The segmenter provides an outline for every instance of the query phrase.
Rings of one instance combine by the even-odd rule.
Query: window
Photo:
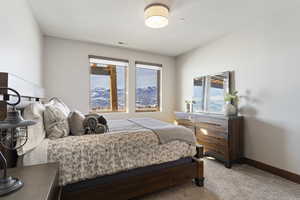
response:
[[[126,112],[126,81],[128,62],[127,60],[116,59],[103,57],[93,56],[89,56],[90,68],[90,110],[94,112]]]
[[[149,112],[160,111],[160,91],[161,73],[162,65],[158,64],[154,64],[141,62],[136,62],[136,111],[139,112]]]

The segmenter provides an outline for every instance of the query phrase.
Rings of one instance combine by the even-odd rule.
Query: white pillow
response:
[[[61,100],[59,98],[55,97],[54,97],[49,100],[49,104],[48,102],[45,106],[52,105],[59,108],[65,115],[67,118],[70,113],[71,112],[67,105]]]
[[[54,139],[56,139],[68,136],[70,131],[68,123],[68,119],[64,114],[60,108],[52,105],[47,105],[44,114],[44,122],[47,138]]]
[[[44,124],[46,132],[47,137],[51,139],[57,139],[59,138],[68,136],[70,132],[68,121],[68,116],[70,113],[70,109],[59,99],[55,97],[51,99],[50,99],[49,103],[45,104],[44,119]]]
[[[46,135],[43,122],[43,114],[45,110],[45,109],[44,105],[39,102],[34,102],[36,103],[32,103],[25,107],[24,111],[23,112],[23,118],[26,120],[35,120],[37,123],[34,125],[28,127],[28,139],[24,146],[18,149],[17,152],[19,156],[23,155],[24,154],[38,146],[44,139]],[[21,142],[23,141],[19,141],[17,142]]]

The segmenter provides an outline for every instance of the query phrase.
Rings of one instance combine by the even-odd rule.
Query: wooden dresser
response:
[[[228,117],[221,115],[195,113],[175,112],[177,123],[193,130],[196,136],[198,143],[204,146],[204,156],[208,156],[213,157],[223,162],[227,168],[230,168],[232,163],[240,161],[243,156],[243,117],[239,116],[233,117]]]

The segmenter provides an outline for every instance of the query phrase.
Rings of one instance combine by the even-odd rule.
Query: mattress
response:
[[[196,151],[196,146],[179,140],[175,140],[167,143],[161,144],[158,137],[152,130],[145,128],[127,120],[111,120],[108,124],[110,128],[109,133],[94,135],[72,136],[54,140],[45,139],[39,146],[32,151],[24,155],[23,162],[24,165],[30,165],[51,162],[59,162],[59,185],[62,186],[80,181],[94,178],[100,176],[113,174],[119,172],[146,166],[168,162],[195,155]]]

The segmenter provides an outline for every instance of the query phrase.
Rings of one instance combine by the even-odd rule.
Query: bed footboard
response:
[[[196,174],[196,178],[194,178],[194,180],[195,184],[199,187],[203,187],[204,185],[204,171],[203,160],[195,158],[193,158],[194,160],[197,164]]]
[[[203,157],[203,146],[201,145],[197,145],[196,148],[197,153],[196,154],[194,158],[193,159],[196,163],[197,161],[197,176],[194,180],[195,184],[200,187],[203,187],[204,185],[204,164],[202,159]]]
[[[99,177],[94,179],[68,185],[62,188],[62,200],[66,200],[107,199],[114,199],[123,200],[137,197],[167,188],[193,180],[195,180],[196,185],[201,186],[203,185],[203,162],[201,159],[193,158],[185,158],[177,161],[174,161],[157,165],[149,166],[131,170],[111,175]]]

